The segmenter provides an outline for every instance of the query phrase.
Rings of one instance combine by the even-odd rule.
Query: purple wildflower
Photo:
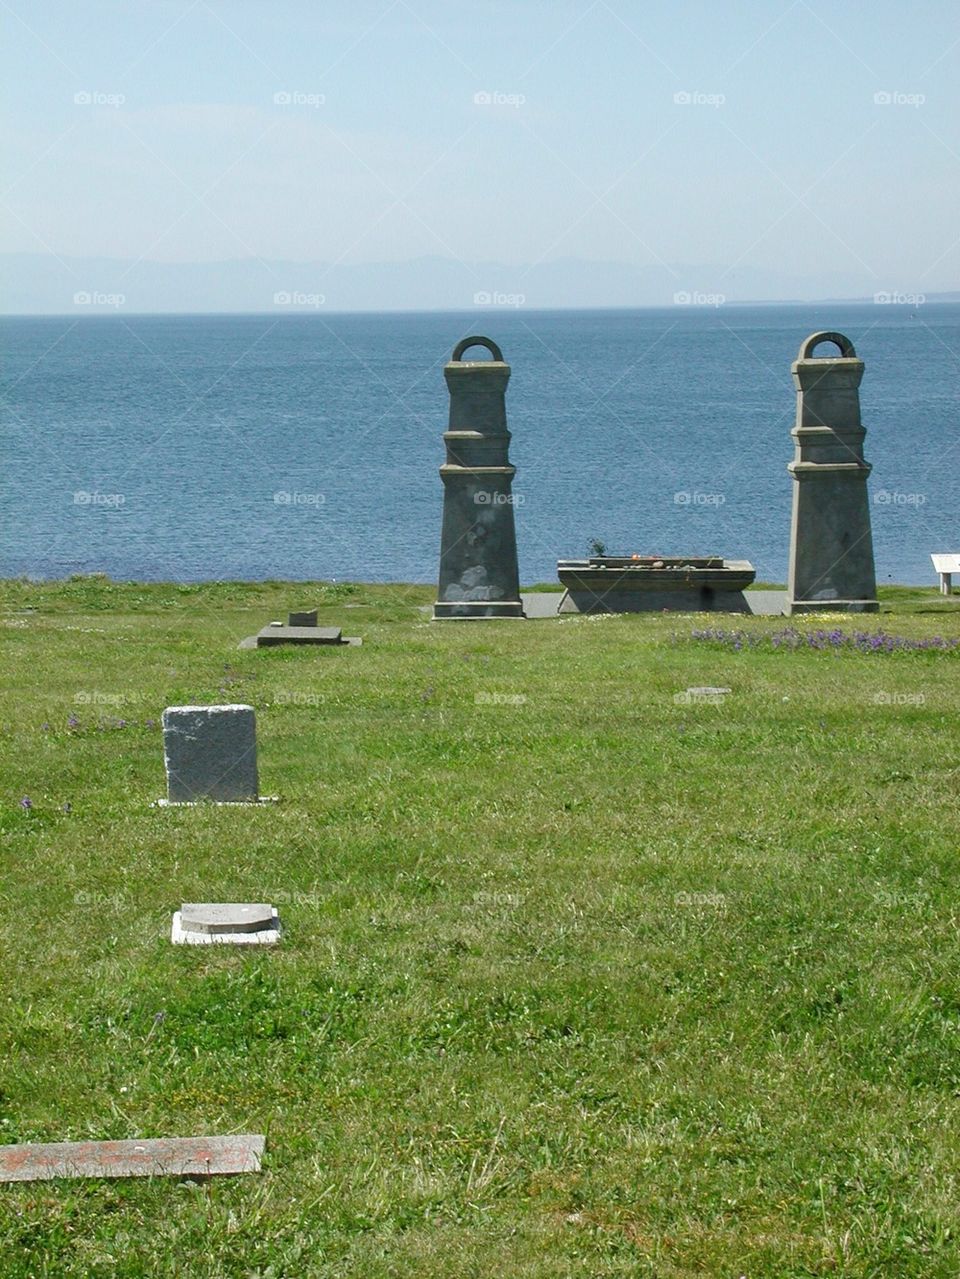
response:
[[[920,639],[892,635],[881,630],[874,632],[855,631],[848,634],[840,627],[802,632],[790,625],[767,635],[747,633],[716,628],[691,630],[689,638],[694,641],[717,644],[737,652],[745,648],[769,647],[794,651],[802,647],[818,651],[840,651],[845,649],[867,653],[926,652],[931,651],[956,651],[960,645],[960,639],[948,638],[939,635]]]

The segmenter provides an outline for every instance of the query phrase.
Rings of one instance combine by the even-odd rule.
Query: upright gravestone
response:
[[[222,803],[254,803],[259,801],[255,719],[253,706],[235,704],[170,707],[164,710],[162,718],[165,763],[168,791],[167,802],[173,804],[210,800]]]
[[[817,332],[806,339],[791,370],[797,390],[797,418],[792,434],[796,447],[795,456],[788,468],[794,481],[787,607],[789,613],[831,610],[855,612],[877,612],[876,580],[866,479],[872,469],[863,458],[864,429],[861,422],[859,388],[865,367],[848,338],[836,332]],[[832,343],[840,350],[840,357],[813,358],[814,349],[823,343]]]
[[[440,471],[444,489],[438,597],[433,614],[434,619],[524,618],[520,596],[513,500],[511,486],[515,470],[507,457],[511,436],[506,424],[505,391],[511,372],[495,342],[476,335],[459,342],[443,371],[450,395],[449,425],[445,434],[446,460]],[[491,360],[465,361],[462,357],[469,347],[483,346],[493,355]]]

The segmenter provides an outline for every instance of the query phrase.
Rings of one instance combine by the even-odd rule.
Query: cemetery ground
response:
[[[956,1276],[960,1135],[960,985],[958,827],[960,648],[850,647],[844,637],[879,630],[911,640],[960,640],[960,605],[929,591],[883,590],[880,616],[787,619],[658,615],[537,622],[429,623],[430,588],[262,585],[143,586],[90,579],[0,587],[3,701],[0,1143],[264,1132],[264,1171],[234,1178],[56,1182],[0,1186],[0,1272],[5,1276],[614,1276]],[[165,705],[249,702],[257,711],[261,791],[281,801],[261,808],[151,808],[164,791],[160,716]],[[279,947],[172,947],[171,912],[191,900],[270,901],[286,929]],[[364,637],[363,648],[237,651],[237,642],[289,609],[319,604],[321,622]],[[695,686],[729,687],[729,694],[685,696]],[[775,637],[791,625],[815,644]]]

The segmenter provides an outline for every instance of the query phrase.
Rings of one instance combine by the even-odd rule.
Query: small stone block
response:
[[[295,627],[316,627],[318,622],[318,610],[314,609],[308,611],[292,612],[288,614],[288,626],[292,628]]]
[[[222,802],[255,802],[259,799],[254,708],[247,705],[175,706],[165,709],[162,717],[168,797],[170,803],[187,803],[203,800]]]
[[[0,1182],[20,1182],[84,1177],[113,1178],[145,1176],[205,1176],[260,1172],[265,1136],[254,1134],[239,1134],[234,1136],[134,1140],[20,1144],[0,1147]]]
[[[171,938],[172,944],[275,944],[280,938],[280,921],[277,911],[268,903],[185,903],[173,916]]]

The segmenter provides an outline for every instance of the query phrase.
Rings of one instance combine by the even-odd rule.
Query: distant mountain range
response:
[[[522,266],[430,256],[408,261],[361,264],[244,260],[198,263],[176,263],[31,254],[0,254],[0,314],[216,313],[426,310],[461,311],[521,307],[532,309],[642,307],[824,301],[874,301],[877,294],[902,305],[960,301],[960,291],[932,294],[910,289],[906,282],[891,280],[874,290],[861,274],[831,274],[803,279],[781,272],[752,267],[685,264],[643,266],[568,258]]]

